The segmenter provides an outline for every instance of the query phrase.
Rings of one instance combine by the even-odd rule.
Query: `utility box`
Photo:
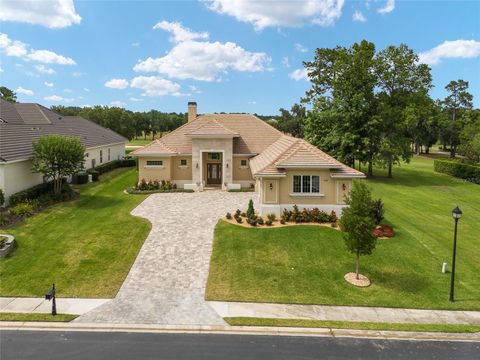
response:
[[[446,273],[447,264],[448,263],[444,262],[442,264],[442,273]]]

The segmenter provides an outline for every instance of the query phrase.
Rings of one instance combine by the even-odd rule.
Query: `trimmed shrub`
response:
[[[43,183],[16,193],[10,196],[10,206],[14,206],[18,204],[27,202],[31,200],[39,198],[43,194],[53,193],[53,182],[46,182],[48,183]],[[64,178],[62,186],[62,192],[71,191],[70,187]]]
[[[231,213],[227,212],[226,217],[226,219],[230,219],[228,220],[232,219],[232,217]]]
[[[264,223],[268,226],[272,226],[273,223],[272,220],[269,219]]]
[[[274,213],[270,213],[267,215],[267,219],[272,222],[276,220],[276,214]]]
[[[237,222],[238,223],[242,223],[243,221],[243,220],[240,216],[236,216],[238,217],[235,217],[235,219]]]
[[[4,205],[5,201],[5,198],[4,194],[3,189],[0,189],[0,207]]]
[[[377,225],[381,223],[381,222],[384,218],[384,213],[385,211],[383,203],[381,199],[378,199],[374,201],[372,210],[371,214],[375,221],[376,226]]]
[[[257,224],[259,225],[263,225],[264,223],[264,221],[262,217],[258,217],[256,220]]]
[[[33,213],[35,209],[35,205],[36,204],[27,202],[25,203],[21,203],[14,206],[9,209],[9,213],[12,215],[17,216],[22,216],[20,217],[27,216],[31,216]]]
[[[117,168],[129,167],[133,167],[136,166],[136,159],[128,158],[124,159],[111,161],[107,163],[100,165],[97,166],[86,171],[91,174],[92,174],[92,180],[97,181],[99,176],[105,173],[113,170]],[[96,178],[96,179],[97,180],[93,179],[95,171],[97,173]]]
[[[235,216],[239,216],[240,217],[242,213],[240,209],[237,209],[235,213]]]
[[[286,220],[282,217],[280,221],[281,224],[284,225],[286,224]]]
[[[72,179],[75,184],[84,184],[88,182],[88,176],[89,174],[85,172],[80,172],[82,173],[78,173],[73,176],[73,179]]]
[[[251,218],[255,215],[255,211],[252,198],[251,200],[250,198],[248,205],[248,208],[246,214],[247,218]]]
[[[460,178],[473,183],[480,184],[480,166],[476,165],[471,165],[452,160],[436,159],[438,160],[434,160],[434,170],[435,172],[447,174],[455,177]]]
[[[93,169],[89,169],[91,170],[88,170],[88,172],[91,176],[92,174],[92,181],[96,182],[97,180],[98,182],[100,174],[97,170]]]

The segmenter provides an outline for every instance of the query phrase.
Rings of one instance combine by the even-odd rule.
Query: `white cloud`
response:
[[[287,67],[288,69],[290,66],[289,59],[286,55],[285,57],[283,57],[281,62],[283,66]]]
[[[88,88],[84,88],[83,89],[85,92],[89,92],[91,90]]]
[[[45,86],[50,87],[50,88],[54,86],[55,85],[51,82],[46,82],[45,80],[44,84]]]
[[[480,56],[480,41],[470,40],[457,40],[453,41],[446,41],[430,50],[423,52],[419,54],[419,62],[424,63],[430,65],[435,65],[441,62],[442,59],[447,58],[474,58]]]
[[[68,88],[67,88],[63,90],[65,93],[72,93],[72,90]]]
[[[84,75],[86,74],[82,72],[74,72],[73,71],[72,76],[78,78],[83,76]]]
[[[387,1],[384,7],[377,9],[378,13],[384,14],[392,12],[395,8],[395,0],[387,0]]]
[[[123,79],[112,79],[106,82],[105,82],[104,86],[109,88],[116,89],[124,89],[128,87],[129,83],[127,80]]]
[[[175,43],[193,40],[198,39],[208,39],[209,35],[208,32],[204,32],[200,33],[194,32],[190,29],[185,27],[179,22],[175,22],[161,21],[154,26],[153,29],[161,29],[171,33],[170,41]]]
[[[171,81],[162,78],[157,76],[139,76],[132,79],[130,85],[133,88],[137,88],[145,91],[141,95],[151,97],[169,95],[179,96],[180,85]]]
[[[190,92],[191,90],[194,93],[200,94],[203,92],[196,87],[197,86],[189,85]]]
[[[140,102],[144,100],[140,98],[130,97],[129,100],[135,102]]]
[[[299,43],[295,43],[294,46],[296,51],[303,53],[309,52],[308,51],[308,49],[301,44]]]
[[[7,34],[0,33],[0,47],[7,56],[11,56],[20,57],[24,60],[27,61],[31,60],[42,63],[54,63],[62,65],[76,65],[75,61],[71,58],[60,55],[48,50],[39,50],[29,49],[29,45],[26,44],[20,41],[10,39]]]
[[[249,101],[248,104],[255,105],[258,103],[255,101]]]
[[[125,105],[127,104],[121,101],[115,100],[117,101],[112,101],[110,102],[110,106],[123,108],[123,107],[127,106]]]
[[[341,15],[344,0],[303,0],[274,2],[268,1],[246,0],[243,1],[239,0],[234,1],[230,0],[205,0],[209,9],[218,13],[232,16],[240,21],[252,24],[257,31],[270,27],[295,27],[303,25],[305,23],[311,23],[323,26],[328,26],[333,24]]]
[[[289,74],[289,77],[294,80],[297,81],[304,80],[308,80],[308,76],[307,71],[306,69],[297,69],[295,70]]]
[[[26,89],[20,86],[15,90],[16,93],[28,96],[33,96],[34,94],[34,92],[32,90]]]
[[[136,47],[140,46],[140,42],[135,42],[131,44],[132,47]]]
[[[63,65],[75,65],[76,63],[72,58],[66,57],[62,55],[57,54],[54,52],[47,50],[32,50],[27,57],[34,61],[45,63],[53,63]]]
[[[361,11],[357,10],[356,10],[353,15],[352,19],[355,21],[360,22],[366,22],[367,20]]]
[[[45,74],[51,75],[55,73],[55,72],[56,71],[51,68],[46,67],[45,65],[39,64],[40,65],[35,65],[36,70],[40,73]]]
[[[44,100],[56,102],[71,102],[75,100],[76,99],[70,98],[66,98],[56,95],[52,95],[50,96],[44,97]]]
[[[0,33],[0,49],[2,49],[6,56],[22,57],[28,53],[26,44],[20,41],[10,39],[7,34],[3,33]]]
[[[216,42],[208,42],[186,41],[175,45],[164,57],[156,58],[149,57],[145,60],[139,61],[134,67],[134,71],[139,72],[156,72],[165,74],[172,78],[185,79],[192,79],[204,81],[210,81],[219,80],[220,74],[225,74],[231,69],[243,72],[257,72],[266,70],[266,66],[270,63],[271,59],[263,52],[250,52],[231,42],[224,43]]]
[[[9,1],[3,1],[0,10],[0,20],[5,21],[20,22],[32,24],[42,25],[49,28],[62,28],[67,27],[73,24],[79,24],[82,18],[77,14],[72,0],[51,0],[47,1],[29,0],[11,0]]]
[[[0,73],[3,73],[4,71],[2,67],[0,65]]]

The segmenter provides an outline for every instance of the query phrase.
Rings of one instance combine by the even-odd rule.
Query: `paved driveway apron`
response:
[[[231,193],[219,191],[206,191],[201,193],[177,193],[153,194],[131,212],[134,215],[146,218],[152,223],[152,229],[127,277],[115,299],[76,319],[77,322],[90,322],[172,324],[179,325],[188,324],[205,325],[224,324],[223,319],[205,302],[204,297],[212,245],[214,228],[218,220],[228,211],[232,212],[237,208],[245,209],[253,193]]]

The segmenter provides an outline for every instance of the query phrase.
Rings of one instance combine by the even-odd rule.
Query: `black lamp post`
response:
[[[449,301],[453,303],[454,301],[454,285],[455,269],[456,249],[457,231],[457,227],[458,221],[461,217],[462,216],[462,212],[458,206],[452,210],[452,216],[455,222],[454,229],[454,235],[453,254],[452,265],[451,280],[451,284]]]
[[[45,300],[52,300],[52,315],[57,315],[56,306],[56,295],[55,284],[53,284],[52,287],[52,289],[48,291],[45,295]]]

